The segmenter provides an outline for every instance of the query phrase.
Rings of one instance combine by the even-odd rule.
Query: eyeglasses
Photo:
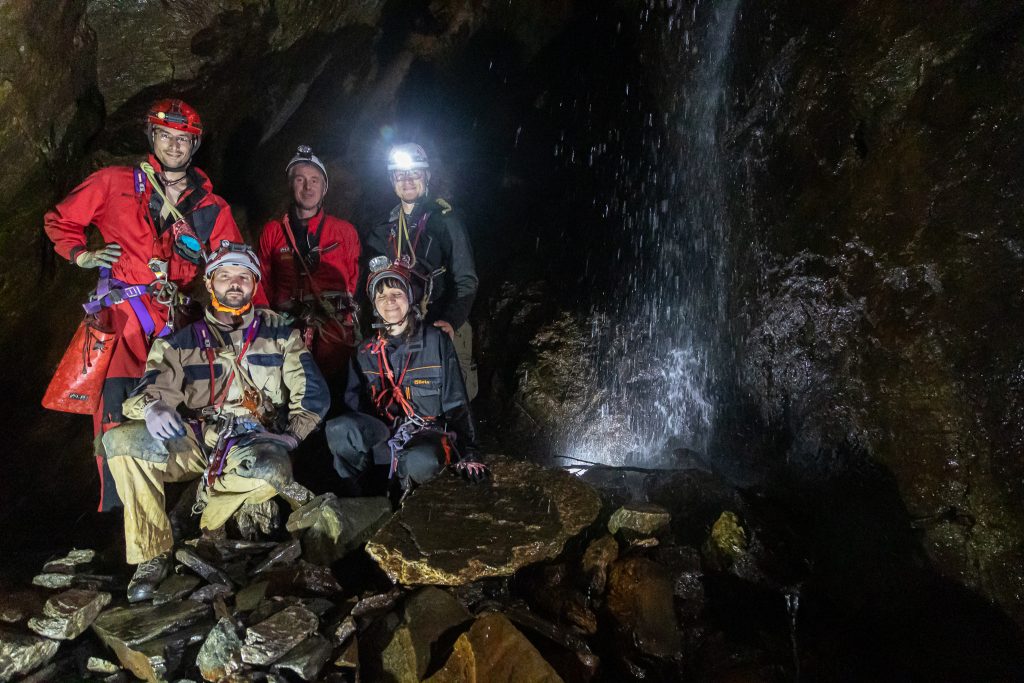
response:
[[[418,180],[422,180],[425,176],[425,172],[422,170],[411,170],[405,171],[400,170],[392,172],[393,182],[403,182],[407,180],[417,181]]]
[[[179,146],[186,147],[192,146],[193,136],[189,135],[173,135],[163,130],[159,130],[156,134],[157,139],[164,144],[171,144],[172,142]]]

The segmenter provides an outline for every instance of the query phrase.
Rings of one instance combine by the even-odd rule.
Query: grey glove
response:
[[[176,410],[160,400],[147,405],[144,411],[144,420],[148,431],[153,437],[162,441],[185,436],[186,432],[184,423]]]
[[[286,449],[278,440],[265,438],[269,436],[277,436],[264,433],[257,436],[244,438],[229,454],[229,463],[237,474],[247,478],[262,479],[280,491],[293,481],[291,460]]]
[[[91,251],[81,251],[75,258],[75,263],[80,267],[87,268],[110,267],[120,259],[122,251],[121,246],[116,243],[109,243],[99,249]]]
[[[266,325],[269,329],[276,329],[291,326],[295,320],[294,316],[286,312],[278,312],[265,308],[260,308],[258,312],[261,317],[262,323]]]

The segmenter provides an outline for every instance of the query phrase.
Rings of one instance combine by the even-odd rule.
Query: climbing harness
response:
[[[386,352],[387,339],[380,335],[370,348],[370,353],[377,356],[382,388],[378,391],[371,384],[371,398],[379,414],[390,417],[395,431],[388,443],[391,458],[388,479],[392,478],[397,470],[399,454],[413,437],[424,432],[432,432],[440,435],[446,466],[452,462],[454,434],[440,427],[432,417],[420,416],[411,401],[411,393],[407,386],[403,393],[403,385],[412,357],[408,356],[397,381]],[[392,408],[397,405],[403,413],[392,417]]]

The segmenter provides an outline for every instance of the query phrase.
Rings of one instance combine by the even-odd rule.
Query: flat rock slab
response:
[[[317,629],[319,622],[317,616],[307,609],[298,605],[288,607],[265,620],[247,629],[245,642],[241,651],[243,661],[248,664],[267,665],[276,661]]]
[[[274,671],[290,671],[306,682],[316,679],[332,655],[333,647],[328,640],[318,635],[314,634],[293,648],[272,667]]]
[[[43,573],[75,573],[80,565],[84,565],[93,561],[95,557],[95,551],[88,549],[73,549],[64,557],[49,561],[43,566]]]
[[[442,669],[425,681],[429,683],[516,683],[529,680],[534,683],[561,683],[562,679],[521,632],[517,630],[507,618],[496,612],[479,617],[468,631],[460,636],[454,646],[452,654]]]
[[[445,471],[422,486],[406,500],[401,509],[368,543],[366,549],[393,581],[404,584],[462,585],[482,578],[508,576],[522,567],[556,556],[567,541],[593,522],[599,513],[601,502],[595,490],[568,473],[502,457],[491,457],[488,462],[492,475],[488,482],[473,484]]]
[[[56,653],[60,645],[58,641],[34,635],[19,633],[0,628],[0,681],[6,682],[13,680],[17,676],[27,673],[47,663]]]
[[[93,629],[106,644],[113,648],[115,643],[130,645],[137,645],[160,637],[194,623],[210,615],[210,606],[190,600],[158,606],[140,606],[115,608],[102,613],[92,624]]]
[[[170,574],[159,586],[154,593],[152,600],[154,605],[160,605],[182,599],[190,594],[198,587],[201,582],[199,578],[191,575]]]
[[[59,640],[72,640],[84,632],[111,600],[110,593],[71,589],[47,600],[43,610],[44,616],[30,619],[28,623],[29,628],[40,635]]]

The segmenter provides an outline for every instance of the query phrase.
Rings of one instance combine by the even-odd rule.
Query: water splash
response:
[[[655,467],[665,464],[674,448],[687,448],[706,454],[714,423],[718,368],[722,360],[720,333],[726,327],[727,217],[721,142],[727,111],[726,87],[729,70],[729,48],[740,0],[669,7],[667,21],[644,29],[654,37],[669,86],[657,97],[662,111],[646,112],[642,153],[622,163],[622,188],[611,204],[618,207],[629,248],[614,264],[623,271],[619,286],[594,313],[590,362],[596,367],[603,398],[597,410],[584,415],[571,429],[564,454],[572,458],[614,465],[633,464]],[[640,20],[654,22],[651,4]]]

